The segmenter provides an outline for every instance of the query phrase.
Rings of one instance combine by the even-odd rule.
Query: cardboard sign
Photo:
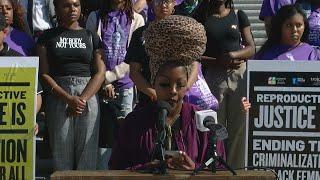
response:
[[[34,57],[1,57],[0,60],[0,180],[31,180],[35,178],[35,138],[33,130],[36,118],[36,98],[38,66],[38,58]]]

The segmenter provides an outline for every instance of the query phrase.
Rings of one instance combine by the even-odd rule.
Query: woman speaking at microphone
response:
[[[204,161],[208,145],[208,133],[197,131],[194,115],[198,108],[188,103],[183,103],[183,98],[187,89],[187,84],[190,71],[190,65],[202,55],[205,49],[206,41],[205,31],[202,25],[191,18],[180,16],[169,16],[167,18],[151,23],[143,34],[146,50],[150,58],[151,83],[156,92],[158,101],[164,101],[170,104],[169,112],[165,122],[166,135],[164,143],[165,150],[173,150],[179,152],[178,158],[174,158],[170,157],[166,159],[167,167],[175,169],[188,170],[192,170],[197,167]],[[124,121],[120,129],[118,138],[110,159],[109,164],[110,169],[142,169],[154,167],[160,165],[154,159],[155,146],[157,117],[157,108],[156,103],[150,102],[148,105],[138,109],[129,114]]]

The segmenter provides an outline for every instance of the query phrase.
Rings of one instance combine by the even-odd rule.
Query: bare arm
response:
[[[39,60],[40,70],[40,76],[42,80],[48,88],[49,89],[51,89],[51,93],[55,95],[70,106],[74,113],[73,115],[77,115],[81,114],[86,105],[86,104],[80,97],[76,96],[72,96],[65,91],[65,90],[61,88],[49,74],[49,68],[47,54],[47,50],[45,46],[41,45],[37,45],[36,50],[36,52],[39,57],[40,61]]]
[[[37,98],[36,111],[38,113],[40,111],[42,103],[42,98],[41,94],[37,94]]]
[[[150,82],[147,81],[141,73],[141,68],[142,68],[141,64],[134,62],[130,62],[130,77],[133,81],[139,90],[150,97],[152,101],[156,100],[157,98],[156,93],[152,86],[151,86]]]
[[[251,27],[249,26],[240,30],[242,39],[242,45],[246,46],[245,47],[239,50],[235,51],[229,52],[230,57],[233,59],[235,59],[246,60],[254,55],[255,51],[255,45],[251,32]]]
[[[95,50],[94,55],[93,63],[94,67],[95,74],[92,77],[88,83],[80,96],[84,101],[86,101],[91,98],[94,94],[96,94],[104,80],[104,75],[106,70],[105,65],[103,59],[103,50],[101,49],[97,49],[99,50]]]
[[[72,97],[68,93],[61,88],[49,74],[49,68],[47,56],[47,51],[46,47],[41,45],[37,45],[36,50],[37,55],[38,55],[40,60],[39,63],[40,68],[39,69],[41,78],[45,84],[48,88],[49,89],[51,89],[51,93],[53,93],[65,102],[68,103],[68,100]]]
[[[198,78],[198,70],[199,62],[195,61],[191,64],[191,70],[190,75],[188,79],[187,86],[189,90],[197,80]]]
[[[135,12],[140,13],[147,4],[147,1],[145,0],[138,0],[134,3],[133,4],[133,8]]]

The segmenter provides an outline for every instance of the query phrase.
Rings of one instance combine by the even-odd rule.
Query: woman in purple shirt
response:
[[[295,0],[264,0],[262,5],[261,8],[260,12],[259,17],[260,20],[264,21],[265,25],[266,32],[269,37],[271,25],[271,20],[274,15],[275,17],[275,15],[280,8],[285,5],[293,4],[297,1]]]
[[[319,60],[319,55],[318,51],[308,44],[309,25],[308,21],[303,12],[301,8],[297,5],[286,5],[281,8],[276,15],[272,20],[271,33],[269,38],[261,48],[257,54],[255,55],[255,59],[266,60]]]
[[[5,30],[6,34],[5,41],[11,49],[12,49],[18,52],[24,56],[28,56],[32,55],[34,46],[35,46],[35,43],[31,36],[24,32],[26,28],[24,23],[23,16],[23,10],[21,5],[15,0],[0,0],[0,13],[2,13],[6,18],[6,26]]]

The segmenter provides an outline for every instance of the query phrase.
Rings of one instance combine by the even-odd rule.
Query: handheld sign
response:
[[[12,179],[19,180],[30,180],[35,178],[35,138],[33,130],[35,125],[36,105],[36,92],[38,68],[38,58],[34,57],[0,57],[0,180],[7,180]]]

